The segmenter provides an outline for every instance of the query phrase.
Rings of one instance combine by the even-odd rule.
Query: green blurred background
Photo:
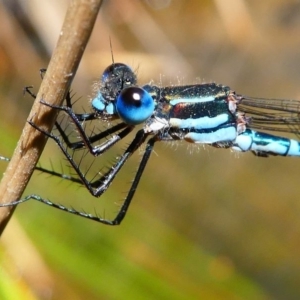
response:
[[[300,243],[299,158],[258,158],[250,153],[238,154],[231,151],[182,143],[161,143],[156,146],[126,218],[121,226],[113,228],[61,212],[33,201],[19,206],[2,237],[0,247],[0,299],[300,299]],[[88,99],[92,94],[92,85],[112,61],[109,38],[112,42],[114,61],[126,63],[137,69],[140,84],[152,81],[160,85],[211,82],[226,84],[239,93],[253,96],[300,99],[300,1],[284,0],[234,0],[196,1],[172,0],[124,1],[111,0],[104,3],[88,46],[72,87],[77,102],[76,111],[89,111]],[[29,113],[33,99],[22,95],[22,88],[32,84],[36,92],[40,84],[39,69],[47,66],[59,34],[68,1],[4,0],[0,3],[0,154],[10,157]],[[99,199],[94,199],[84,188],[41,174],[34,175],[25,194],[37,193],[54,201],[107,216],[113,216],[126,193],[142,153],[142,148],[133,157],[106,194]],[[50,141],[41,158],[42,166],[67,169],[65,161],[54,143]],[[97,171],[102,168],[124,148],[124,144],[113,149],[108,158],[97,159],[94,164]],[[5,172],[6,163],[0,161],[0,171]]]

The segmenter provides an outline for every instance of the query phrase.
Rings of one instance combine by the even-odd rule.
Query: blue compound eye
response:
[[[116,109],[121,119],[126,123],[132,125],[136,125],[141,123],[148,119],[152,114],[155,107],[153,99],[148,92],[141,88],[137,87],[128,87],[130,88],[123,89],[117,98],[116,105]]]

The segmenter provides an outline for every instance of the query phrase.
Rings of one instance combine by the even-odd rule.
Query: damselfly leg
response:
[[[42,99],[40,102],[42,104],[58,110],[65,113],[69,117],[82,139],[81,141],[73,142],[70,141],[68,136],[65,131],[57,121],[55,123],[55,127],[58,131],[67,147],[74,150],[79,149],[86,147],[92,155],[96,156],[100,155],[106,151],[117,142],[126,136],[133,128],[124,123],[120,123],[106,130],[92,136],[87,136],[81,122],[91,121],[99,118],[95,112],[90,113],[78,114],[74,113],[71,100],[70,92],[68,92],[65,100],[67,105],[61,106],[56,106],[50,105]],[[105,142],[97,146],[93,147],[92,144],[105,138],[109,138]],[[23,90],[30,94],[34,99],[37,96],[29,89],[32,87],[27,87]],[[63,152],[67,151],[64,148],[63,143],[58,143]],[[112,135],[117,132],[119,132],[118,134]]]
[[[52,106],[42,100],[41,104],[49,106],[67,115],[79,136],[79,141],[71,142],[63,127],[59,123],[55,124],[60,135],[43,131],[32,120],[28,121],[33,127],[42,132],[57,143],[59,147],[78,176],[80,181],[94,197],[100,197],[108,188],[129,158],[142,144],[146,143],[145,151],[126,198],[114,220],[109,220],[62,206],[36,195],[31,195],[17,201],[9,205],[14,205],[28,200],[33,199],[71,213],[109,225],[118,225],[124,218],[150,156],[156,141],[169,141],[184,140],[191,143],[205,144],[220,148],[229,148],[242,152],[251,151],[256,155],[266,157],[270,155],[291,156],[300,156],[300,142],[286,137],[277,136],[264,131],[284,132],[297,135],[299,131],[299,107],[300,101],[256,98],[239,95],[228,87],[214,83],[178,86],[160,87],[153,85],[138,86],[134,72],[126,65],[119,63],[111,65],[105,70],[99,83],[96,95],[91,102],[93,113],[77,114],[73,111],[70,94],[66,97],[66,106]],[[135,129],[136,125],[143,125],[127,148],[108,171],[98,178],[88,180],[73,156],[74,150],[85,149],[95,157],[100,156],[112,147]],[[85,121],[99,122],[110,125],[113,120],[119,120],[119,123],[101,132],[93,132],[92,135],[87,134],[84,125]]]

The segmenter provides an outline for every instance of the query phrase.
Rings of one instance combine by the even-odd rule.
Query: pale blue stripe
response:
[[[179,103],[198,103],[214,101],[215,99],[215,97],[213,96],[206,96],[208,97],[203,97],[185,98],[180,98],[172,100],[170,102],[171,105],[175,105]]]
[[[205,129],[209,129],[218,127],[223,124],[227,122],[229,118],[228,114],[224,113],[212,118],[206,116],[206,117],[199,118],[195,119],[191,118],[186,119],[172,118],[170,119],[170,123],[171,127],[182,128],[186,128]]]
[[[229,141],[233,141],[236,139],[237,131],[236,133],[236,129],[233,125],[232,127],[222,128],[212,133],[197,133],[191,132],[185,135],[184,139],[190,142],[197,143],[205,143],[209,144],[219,142]]]

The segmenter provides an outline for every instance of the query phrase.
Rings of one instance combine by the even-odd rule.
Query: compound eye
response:
[[[136,77],[134,73],[130,67],[129,66],[122,63],[115,63],[110,65],[103,71],[102,80],[101,78],[103,84],[110,82],[111,80],[115,80],[118,79],[125,83],[129,82],[130,84],[134,84],[136,81]]]
[[[116,103],[116,109],[121,119],[126,123],[130,125],[136,125],[141,123],[148,119],[153,113],[155,106],[153,99],[148,92],[141,88],[137,87],[130,87],[122,90],[120,94],[118,95]]]

